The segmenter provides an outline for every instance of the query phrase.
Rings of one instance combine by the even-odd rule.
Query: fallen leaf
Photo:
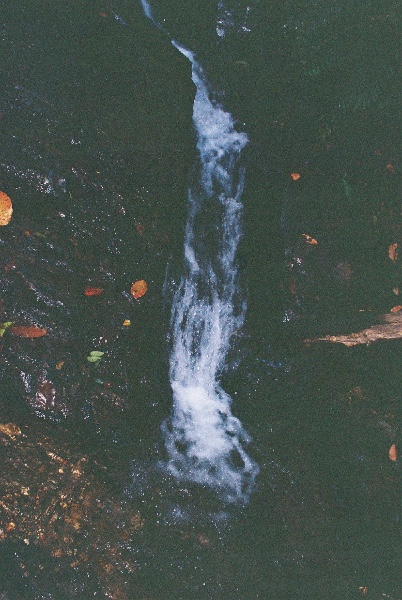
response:
[[[3,336],[5,332],[13,323],[14,322],[5,322],[0,324],[0,337],[4,337]]]
[[[395,174],[395,170],[394,166],[390,163],[386,165],[387,170],[393,174]]]
[[[132,284],[130,291],[131,295],[136,299],[140,298],[140,297],[144,296],[147,291],[147,284],[145,280],[138,280]]]
[[[393,292],[395,295],[399,295],[400,291],[399,292],[399,288],[395,287],[394,289],[393,287]]]
[[[66,362],[62,360],[57,362],[55,367],[57,371],[58,370],[61,370],[65,363]]]
[[[123,322],[123,326],[127,326],[126,327],[131,325],[131,321],[129,319],[125,319]]]
[[[136,231],[141,235],[142,235],[145,229],[144,225],[140,224],[137,224],[136,227]]]
[[[302,234],[302,235],[305,239],[308,244],[313,245],[317,245],[318,243],[318,241],[312,237],[306,234]]]
[[[394,313],[398,312],[402,310],[402,305],[397,305],[390,309],[390,312]]]
[[[391,461],[396,462],[398,457],[397,448],[395,443],[393,443],[390,448],[389,451],[389,457]]]
[[[398,255],[398,245],[397,243],[393,243],[388,247],[388,251],[389,257],[394,263],[397,261]]]
[[[100,361],[104,354],[104,352],[94,350],[96,351],[91,351],[87,357],[87,360],[92,363],[97,363]]]
[[[84,293],[87,297],[94,296],[98,296],[102,294],[104,290],[103,288],[89,287],[87,287],[84,292]]]
[[[0,191],[0,226],[5,226],[10,222],[13,210],[11,200],[5,193]]]
[[[290,175],[293,180],[296,181],[301,177],[300,173],[294,172],[295,173],[291,173],[291,175]]]
[[[34,326],[11,326],[11,332],[15,335],[20,337],[31,338],[37,338],[45,336],[47,333],[47,329],[41,328]]]

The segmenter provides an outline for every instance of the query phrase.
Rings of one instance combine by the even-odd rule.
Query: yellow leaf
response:
[[[138,280],[132,284],[130,291],[131,295],[136,299],[137,299],[143,296],[147,291],[147,284],[145,280]]]
[[[131,325],[131,321],[129,319],[125,319],[123,322],[123,326],[129,326]]]
[[[56,364],[56,370],[61,370],[63,366],[65,363],[65,361],[58,361]]]
[[[0,226],[5,226],[10,222],[13,210],[11,200],[5,193],[0,191]]]

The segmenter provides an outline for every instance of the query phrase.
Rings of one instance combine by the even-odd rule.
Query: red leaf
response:
[[[47,333],[47,329],[41,328],[34,326],[11,326],[11,332],[15,335],[20,337],[31,338],[37,338],[45,336]]]
[[[87,287],[84,292],[84,293],[87,297],[94,296],[98,296],[102,294],[104,290],[103,288]]]

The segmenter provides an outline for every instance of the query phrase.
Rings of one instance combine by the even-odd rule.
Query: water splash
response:
[[[168,457],[167,468],[178,480],[192,482],[217,490],[220,497],[227,502],[247,502],[259,469],[243,448],[251,440],[240,421],[231,414],[231,398],[221,387],[219,378],[223,370],[232,337],[243,324],[245,308],[237,281],[236,252],[241,235],[242,196],[244,181],[244,169],[241,163],[241,154],[248,141],[246,134],[235,129],[232,116],[213,101],[206,78],[193,53],[173,40],[173,45],[192,63],[192,79],[196,87],[193,111],[193,120],[197,136],[199,163],[188,192],[189,210],[184,242],[185,271],[174,297],[171,316],[172,338],[173,343],[170,359],[170,378],[173,395],[173,407],[171,417],[162,425]],[[154,21],[151,8],[145,0],[141,0],[146,15]]]

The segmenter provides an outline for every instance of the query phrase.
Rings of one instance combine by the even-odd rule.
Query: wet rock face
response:
[[[187,62],[171,45],[168,39],[145,18],[139,4],[134,3],[120,15],[110,10],[104,11],[101,3],[92,3],[86,8],[80,2],[58,3],[30,3],[22,1],[10,10],[2,25],[3,40],[2,83],[2,124],[6,142],[8,133],[12,133],[39,150],[44,157],[50,150],[72,162],[79,162],[91,144],[99,152],[112,148],[143,178],[138,184],[153,180],[148,176],[154,171],[162,179],[161,184],[177,181],[177,171],[171,166],[172,158],[182,163],[189,150],[192,97],[191,71]],[[3,148],[3,156],[10,158],[10,148]],[[48,148],[57,141],[57,148]],[[64,182],[56,182],[62,187]]]
[[[90,396],[86,381],[92,366],[85,359],[91,350],[105,351],[105,359],[92,380],[114,398],[128,391],[127,371],[134,381],[147,378],[148,351],[160,346],[164,328],[156,326],[156,316],[162,313],[162,289],[168,257],[181,253],[186,204],[187,173],[193,160],[192,117],[193,88],[189,63],[171,45],[168,39],[144,17],[139,3],[114,3],[115,12],[98,2],[18,2],[0,18],[2,54],[0,104],[0,189],[11,197],[14,207],[13,220],[0,230],[0,323],[12,321],[16,325],[34,325],[47,330],[42,340],[16,338],[9,332],[1,340],[4,397],[26,400],[37,414],[59,420],[82,408]],[[146,279],[150,288],[144,302],[135,302],[128,292],[136,279]],[[105,290],[100,298],[85,298],[84,289],[91,285]],[[135,330],[121,325],[128,318],[137,326]],[[129,367],[134,348],[136,366]],[[113,382],[120,390],[110,389]]]

